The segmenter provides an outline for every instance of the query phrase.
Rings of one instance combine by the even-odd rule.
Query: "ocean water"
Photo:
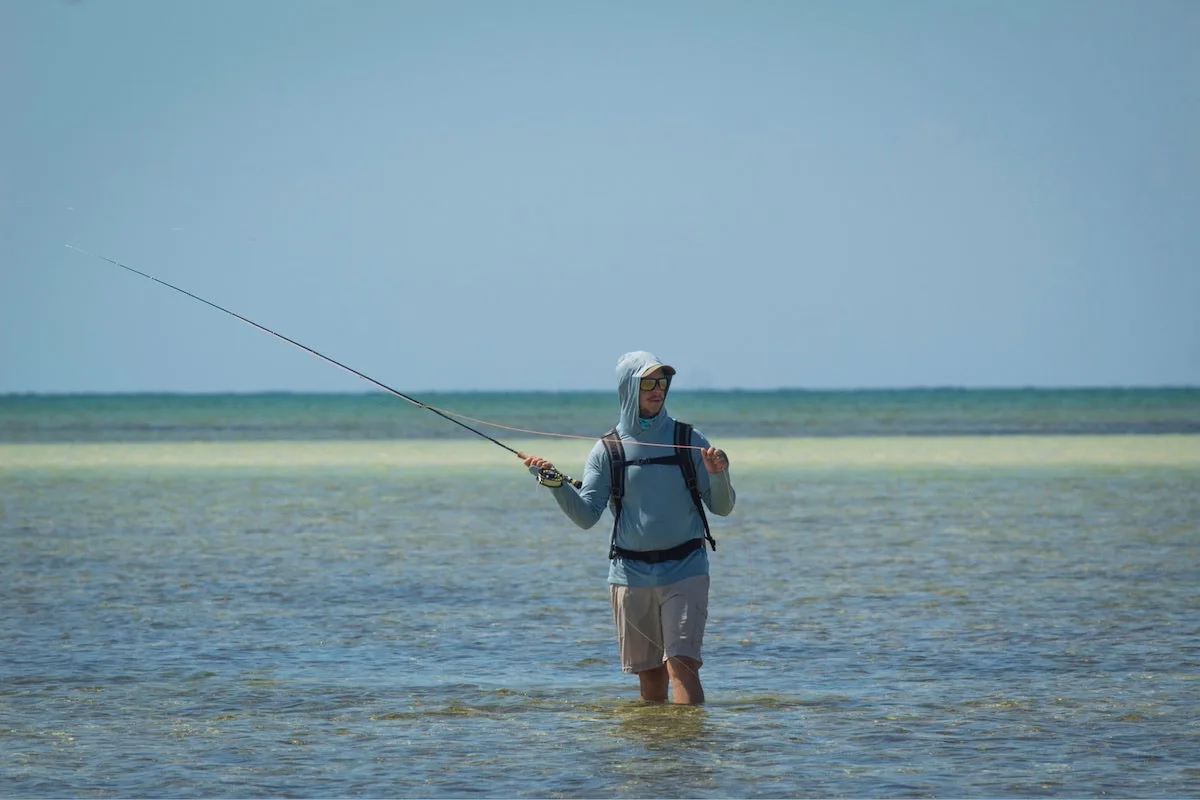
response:
[[[383,414],[437,417],[419,409],[370,410],[379,398],[6,398],[0,408],[0,795],[10,797],[595,797],[886,797],[1197,796],[1200,792],[1200,446],[1196,394],[1090,397],[958,398],[849,398],[857,416],[822,396],[827,413],[753,398],[785,434],[719,420],[740,398],[719,394],[676,414],[704,424],[730,453],[739,506],[729,519],[714,518],[713,590],[703,672],[709,703],[699,708],[643,704],[635,680],[618,672],[605,583],[608,518],[588,532],[573,527],[512,455],[481,439],[376,434]],[[459,411],[523,427],[594,431],[612,423],[607,405],[555,428],[551,397],[487,400]],[[523,438],[507,442],[578,471],[590,442]],[[953,436],[915,430],[958,414]],[[907,423],[889,417],[908,403]]]
[[[674,416],[691,422],[711,436],[723,438],[909,436],[1079,435],[1200,433],[1200,388],[1011,390],[737,391],[689,391],[679,388],[672,390],[669,407]],[[0,395],[0,442],[371,440],[473,438],[473,434],[399,398],[378,392],[346,395],[276,394],[242,395]],[[418,394],[414,399],[450,412],[526,429],[592,437],[602,435],[615,421],[615,392],[490,392]],[[504,430],[484,427],[486,432],[503,437]]]

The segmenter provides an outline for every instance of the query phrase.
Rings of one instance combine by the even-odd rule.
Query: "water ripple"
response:
[[[135,471],[55,470],[18,474],[0,487],[0,794],[17,797],[503,796],[507,797],[1092,796],[1174,797],[1200,794],[1194,751],[1200,715],[1200,544],[1195,469],[850,469],[826,470],[745,470],[738,475],[740,512],[719,525],[705,671],[710,702],[701,709],[641,703],[615,666],[604,576],[604,531],[575,532],[523,481],[485,469],[437,468],[414,482],[385,470]]]

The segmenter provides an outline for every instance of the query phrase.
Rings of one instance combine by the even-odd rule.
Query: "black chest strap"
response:
[[[687,488],[704,527],[705,537],[712,549],[716,551],[716,543],[712,536],[698,487],[698,478],[690,451],[692,425],[676,420],[674,432],[674,450],[672,455],[649,458],[626,460],[622,442],[615,428],[606,433],[602,439],[609,457],[610,473],[610,506],[614,519],[609,555],[610,559],[618,557],[654,563],[681,558],[695,550],[697,546],[688,543],[667,550],[645,551],[631,551],[617,547],[616,542],[625,488],[626,468],[630,465],[674,464],[679,466]]]

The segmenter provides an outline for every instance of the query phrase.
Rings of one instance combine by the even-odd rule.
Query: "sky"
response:
[[[92,255],[113,259],[235,311],[402,391],[612,389],[620,354],[645,348],[678,368],[678,388],[709,389],[1200,385],[1200,26],[1200,4],[1190,0],[667,1],[581,0],[4,0],[0,15],[0,393],[362,391],[371,385],[231,317]]]

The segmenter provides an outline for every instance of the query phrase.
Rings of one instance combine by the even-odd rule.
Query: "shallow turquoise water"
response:
[[[713,523],[718,542],[704,676],[710,703],[699,709],[644,705],[618,669],[604,583],[607,519],[590,532],[575,530],[521,470],[435,465],[425,468],[113,468],[0,469],[0,794],[7,796],[834,796],[1183,796],[1200,794],[1200,471],[1190,467],[780,468],[734,471],[740,506],[733,517]]]

